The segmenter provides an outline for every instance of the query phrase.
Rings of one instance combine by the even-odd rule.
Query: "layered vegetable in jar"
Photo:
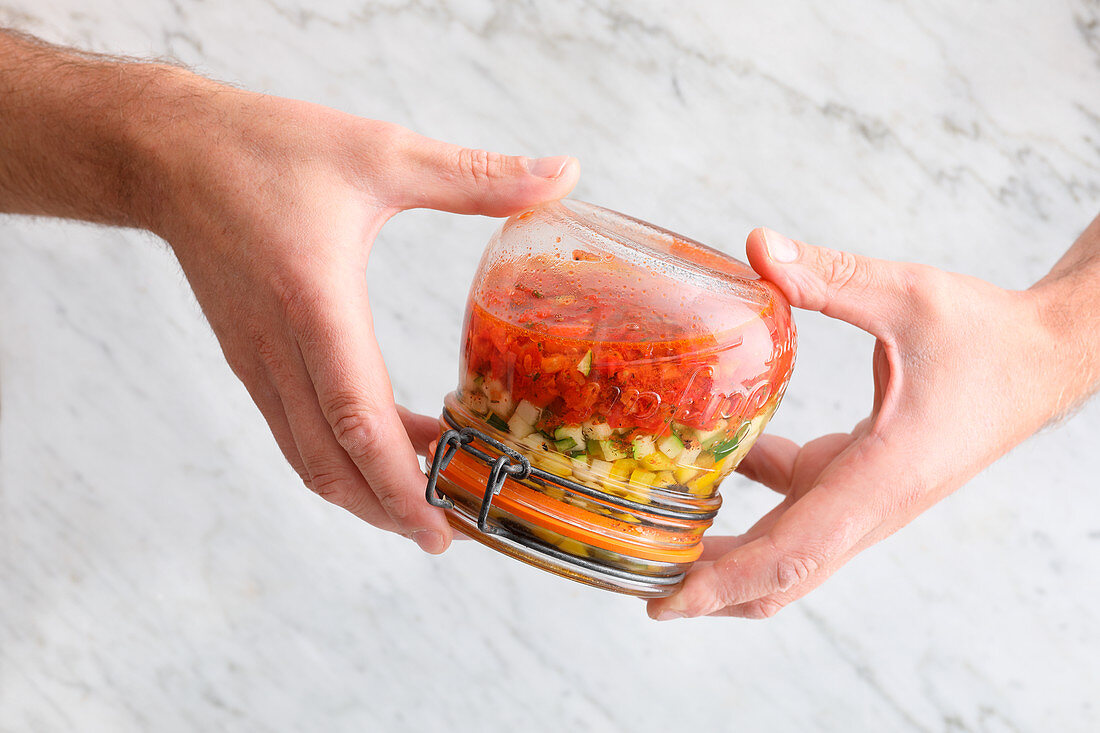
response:
[[[589,557],[593,547],[613,550],[621,545],[600,541],[603,535],[651,530],[653,544],[695,550],[676,559],[693,559],[708,521],[685,527],[664,525],[641,508],[675,508],[687,517],[692,510],[717,509],[717,487],[746,454],[781,400],[794,362],[794,333],[789,308],[779,291],[737,260],[685,238],[601,208],[570,201],[543,206],[510,219],[489,245],[470,295],[464,327],[459,389],[447,400],[457,424],[473,426],[525,456],[533,466],[563,480],[566,490],[547,481],[523,482],[524,532]],[[578,542],[561,524],[583,527],[590,542]],[[541,509],[554,518],[551,531],[539,531]],[[568,492],[570,482],[595,490],[583,496]]]

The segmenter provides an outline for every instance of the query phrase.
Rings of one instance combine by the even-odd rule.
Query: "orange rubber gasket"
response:
[[[702,553],[701,536],[686,534],[694,523],[684,523],[685,534],[645,528],[610,518],[604,524],[590,512],[554,499],[509,477],[505,482],[500,493],[492,501],[494,506],[534,525],[595,547],[640,559],[676,563],[690,563],[698,559]],[[459,449],[441,475],[457,488],[471,494],[480,501],[485,491],[489,468],[472,456]],[[681,546],[673,548],[653,546],[652,540]],[[610,526],[610,522],[625,525],[623,530]],[[584,525],[602,524],[599,530]],[[709,520],[700,520],[704,527],[710,524]]]

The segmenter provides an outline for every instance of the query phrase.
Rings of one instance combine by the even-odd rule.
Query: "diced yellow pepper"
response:
[[[711,470],[695,479],[689,483],[689,489],[692,494],[699,496],[703,496],[708,495],[711,491],[713,486],[722,474],[727,459],[724,459],[715,464]]]
[[[639,460],[639,464],[647,470],[657,472],[666,471],[673,468],[674,464],[665,454],[659,451],[653,451]]]
[[[635,469],[638,463],[633,459],[620,459],[613,462],[609,475],[611,480],[620,482],[625,484],[629,479],[631,474]]]
[[[681,484],[686,484],[702,470],[691,466],[679,466],[674,469],[674,476],[677,482]]]
[[[697,496],[704,496],[710,493],[711,488],[719,476],[719,471],[711,470],[694,480],[689,485],[690,493]]]
[[[672,471],[663,471],[659,473],[658,472],[654,485],[659,486],[670,486],[677,483],[676,479]]]
[[[653,485],[657,477],[655,473],[640,468],[636,468],[631,474],[629,481],[631,488],[645,490]]]

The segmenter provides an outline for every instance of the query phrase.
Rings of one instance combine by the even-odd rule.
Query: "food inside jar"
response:
[[[573,267],[535,258],[522,266],[503,264],[490,273],[476,290],[468,311],[459,398],[465,407],[523,451],[537,468],[639,503],[659,501],[663,491],[707,497],[746,454],[780,400],[794,355],[785,313],[779,317],[766,297],[756,309],[748,301],[735,303],[684,288],[675,302],[668,292],[651,292],[620,263],[575,253]]]

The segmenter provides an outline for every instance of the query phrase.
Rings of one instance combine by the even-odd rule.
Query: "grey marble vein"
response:
[[[171,253],[147,235],[82,225],[0,217],[0,731],[660,731],[1090,731],[1100,728],[1100,500],[1099,407],[1091,402],[1065,424],[1047,429],[896,535],[860,556],[805,600],[768,622],[652,623],[637,601],[577,587],[466,543],[439,558],[424,557],[403,539],[378,533],[300,488],[245,392],[228,370]],[[289,0],[117,2],[4,0],[0,23],[102,52],[171,58],[234,84],[406,124],[434,137],[520,154],[576,154],[584,170],[576,196],[624,210],[738,254],[751,227],[762,223],[818,243],[975,274],[1007,287],[1025,287],[1043,274],[1100,207],[1100,4],[1092,0],[992,2],[668,3],[653,0],[301,2]],[[454,384],[466,287],[494,221],[409,211],[385,225],[367,272],[378,331],[399,401],[431,414]],[[851,427],[870,408],[870,338],[843,325],[803,312],[796,376],[771,430],[800,440]],[[775,502],[771,492],[732,478],[714,532],[740,532]]]

